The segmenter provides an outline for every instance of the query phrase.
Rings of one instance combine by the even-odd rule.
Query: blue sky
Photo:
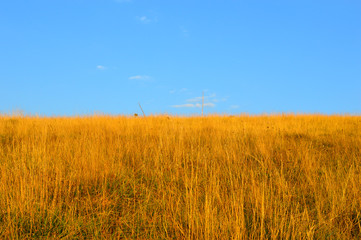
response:
[[[220,0],[201,1],[193,0],[151,1],[137,0],[5,0],[0,3],[0,112],[5,113],[21,110],[29,114],[52,115],[80,115],[98,112],[109,114],[126,114],[141,113],[138,105],[139,101],[146,113],[192,114],[200,113],[201,97],[204,91],[206,113],[234,114],[289,113],[361,114],[361,2],[357,0],[276,0],[272,1]]]

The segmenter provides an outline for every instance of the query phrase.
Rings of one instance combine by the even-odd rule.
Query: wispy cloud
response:
[[[99,70],[105,70],[106,68],[106,67],[102,65],[98,65],[95,67]]]
[[[172,107],[177,108],[201,108],[203,99],[204,99],[204,103],[203,106],[206,107],[214,107],[217,105],[214,103],[218,102],[218,99],[214,98],[216,97],[216,94],[212,94],[204,97],[202,96],[190,98],[185,100],[186,103],[177,105],[173,105]]]
[[[194,103],[196,104],[190,103],[186,103],[188,104],[174,105],[171,107],[178,108],[201,108],[202,106],[202,104],[200,103]],[[215,107],[215,104],[213,103],[204,103],[204,107]]]
[[[232,105],[231,104],[230,109],[237,109],[241,106],[237,105]]]
[[[144,75],[134,75],[136,76],[132,76],[127,79],[131,80],[149,80],[152,78],[150,76]]]
[[[183,36],[185,37],[189,37],[189,33],[188,28],[187,30],[184,26],[180,26],[180,30]]]
[[[142,23],[144,24],[148,24],[157,22],[157,18],[155,17],[151,17],[143,15],[144,16],[137,16],[137,20]]]
[[[224,98],[216,99],[217,98],[213,99],[213,102],[224,102],[228,100],[228,97],[222,97]]]
[[[207,107],[214,107],[217,106],[213,103],[204,103],[204,106]],[[197,107],[201,107],[201,104],[197,103],[197,105],[196,103]]]
[[[186,102],[197,102],[202,101],[202,97],[193,97],[195,98],[186,99]]]
[[[203,97],[196,97],[192,98],[186,99],[186,102],[198,102],[202,101],[202,99]],[[204,97],[206,99],[208,97]]]
[[[186,95],[190,94],[190,90],[186,88],[182,88],[180,89],[173,89],[168,92],[171,94],[188,94]]]
[[[216,102],[220,101],[214,97],[216,97],[216,95],[214,94],[210,94],[212,95],[204,96],[204,100],[209,101]],[[196,97],[192,98],[186,100],[186,102],[198,102],[202,101],[203,97],[201,95],[200,97]]]
[[[148,12],[143,15],[139,15],[135,18],[141,23],[146,24],[154,23],[158,22],[157,12],[153,11],[154,10],[149,10]]]
[[[146,24],[151,22],[151,20],[146,16],[140,16],[142,17],[138,17],[138,20],[141,22]]]
[[[196,106],[193,104],[182,104],[180,105],[172,105],[172,107],[177,108],[192,108]]]

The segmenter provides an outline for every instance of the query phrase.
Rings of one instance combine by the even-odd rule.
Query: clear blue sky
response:
[[[141,113],[138,105],[139,101],[146,113],[200,114],[200,98],[204,90],[206,113],[294,113],[361,114],[361,1],[357,0],[259,0],[213,0],[209,1],[183,0],[159,1],[141,0],[4,0],[0,4],[0,112],[8,113],[14,110],[22,110],[26,113],[45,115],[72,115],[99,112],[110,114],[126,114]]]

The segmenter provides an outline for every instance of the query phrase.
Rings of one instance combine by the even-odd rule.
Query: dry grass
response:
[[[170,239],[314,239],[356,239],[361,237],[361,117],[341,116],[250,116],[169,117],[157,116],[144,118],[99,116],[75,118],[46,118],[1,116],[0,124],[0,239],[44,238],[65,239],[103,238]]]

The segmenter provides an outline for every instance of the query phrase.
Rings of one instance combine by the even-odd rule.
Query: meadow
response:
[[[34,238],[53,239],[361,239],[361,116],[290,115],[182,117],[178,116],[150,116],[146,117],[114,116],[50,117],[20,116],[0,116],[0,239],[30,239]]]

